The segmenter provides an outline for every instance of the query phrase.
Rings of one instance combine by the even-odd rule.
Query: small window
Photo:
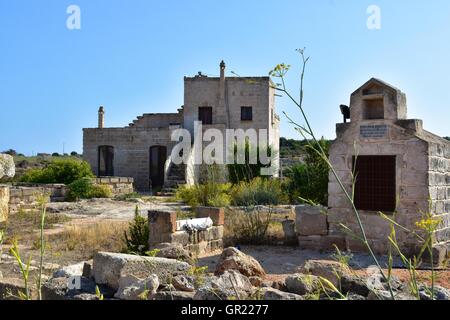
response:
[[[363,116],[364,120],[369,120],[384,119],[384,102],[382,98],[380,99],[376,99],[366,100],[364,101],[364,105]]]
[[[241,107],[241,121],[251,121],[253,120],[252,111],[252,107],[251,107],[243,106],[245,107]]]
[[[356,180],[355,189],[355,205],[358,210],[379,211],[387,213],[394,212],[396,207],[396,156],[359,156],[353,160]]]
[[[199,107],[199,114],[198,118],[200,122],[201,121],[203,125],[211,125],[212,123],[212,107]]]

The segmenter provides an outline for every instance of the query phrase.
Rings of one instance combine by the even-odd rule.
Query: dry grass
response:
[[[286,218],[291,218],[290,215],[272,213],[269,217],[269,213],[265,212],[257,212],[247,213],[240,210],[232,209],[228,209],[225,216],[224,240],[225,245],[246,244],[256,245],[265,244],[271,244],[284,241],[285,240],[285,236],[281,222]],[[262,231],[267,227],[266,232]]]
[[[17,213],[10,216],[8,220],[2,225],[0,225],[0,229],[4,229],[6,236],[4,244],[11,244],[15,241],[23,242],[31,241],[35,238],[40,226],[40,212],[37,210],[22,210]],[[47,213],[44,228],[47,229],[52,229],[55,225],[67,223],[72,219],[62,214]]]
[[[69,226],[62,232],[49,237],[49,242],[52,243],[53,250],[62,251],[76,251],[84,254],[88,258],[92,257],[97,251],[120,252],[124,250],[124,242],[123,238],[124,232],[128,227],[128,223],[121,221],[101,221],[96,223],[87,225],[86,224]]]

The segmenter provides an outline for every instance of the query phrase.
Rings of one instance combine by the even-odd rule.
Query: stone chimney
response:
[[[226,65],[224,61],[222,60],[220,64],[220,78],[221,80],[225,80],[225,73]]]
[[[220,64],[220,83],[219,87],[220,93],[219,106],[222,111],[221,111],[226,113],[224,115],[228,126],[228,128],[230,124],[229,117],[230,119],[229,111],[226,99],[226,82],[225,73],[226,65],[224,61],[222,60]]]
[[[98,111],[98,128],[102,129],[103,127],[104,129],[104,116],[105,112],[104,111],[104,107],[102,106],[101,105]]]

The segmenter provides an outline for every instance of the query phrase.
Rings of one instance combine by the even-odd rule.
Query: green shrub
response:
[[[278,179],[256,178],[248,182],[242,182],[232,188],[231,192],[232,204],[238,206],[272,205],[278,205],[287,202],[287,198],[282,190],[281,183]]]
[[[260,162],[259,155],[260,151],[259,147],[256,147],[257,163],[253,164],[250,163],[250,150],[255,148],[248,143],[246,143],[245,148],[245,164],[238,164],[236,163],[227,165],[228,173],[228,179],[231,183],[236,184],[240,183],[242,181],[250,181],[253,179],[261,176],[261,169],[270,166],[264,165]],[[234,153],[235,159],[237,158],[238,148],[237,144],[234,147]],[[272,149],[270,146],[266,152],[269,157],[272,153]]]
[[[243,244],[259,245],[270,242],[267,236],[269,228],[271,223],[273,212],[272,208],[265,210],[259,207],[246,207],[243,211],[232,209],[228,210],[225,216],[226,222],[225,220],[224,241],[229,245],[235,245],[236,243]]]
[[[296,204],[305,202],[303,199],[311,201],[318,204],[327,205],[328,197],[328,177],[329,169],[327,163],[310,147],[306,147],[305,150],[307,153],[304,164],[300,163],[288,169],[285,176],[288,178],[286,185],[286,190],[288,193],[292,203]],[[319,143],[328,155],[329,142],[325,140],[320,140]]]
[[[181,200],[185,202],[189,205],[195,207],[200,206],[221,207],[225,207],[230,205],[231,198],[229,193],[231,186],[230,184],[223,184],[210,182],[206,182],[208,183],[190,186],[184,185],[178,188],[175,195],[176,199]]]
[[[44,168],[27,170],[24,174],[21,179],[22,182],[37,183],[60,183],[69,185],[69,184],[82,178],[90,177],[94,177],[90,165],[86,162],[71,158],[66,159],[58,159],[51,162]]]
[[[139,215],[139,210],[138,206],[136,206],[134,219],[129,223],[128,232],[126,230],[124,233],[124,239],[126,247],[126,252],[131,254],[146,255],[149,251],[149,230],[148,221],[146,218]]]
[[[106,185],[100,185],[94,184],[90,178],[83,178],[75,181],[71,183],[68,187],[67,200],[71,201],[75,201],[79,199],[104,198],[110,198],[112,195],[112,191],[110,186]]]

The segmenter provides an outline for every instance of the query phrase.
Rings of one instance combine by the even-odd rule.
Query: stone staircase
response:
[[[140,116],[137,116],[137,119],[133,120],[133,122],[129,124],[129,127],[133,127],[138,123],[139,123],[140,120],[144,118],[144,115]]]
[[[178,186],[186,184],[185,171],[186,173],[186,165],[184,164],[176,165],[172,163],[170,166],[167,178],[161,191],[158,195],[163,196],[173,196]]]

